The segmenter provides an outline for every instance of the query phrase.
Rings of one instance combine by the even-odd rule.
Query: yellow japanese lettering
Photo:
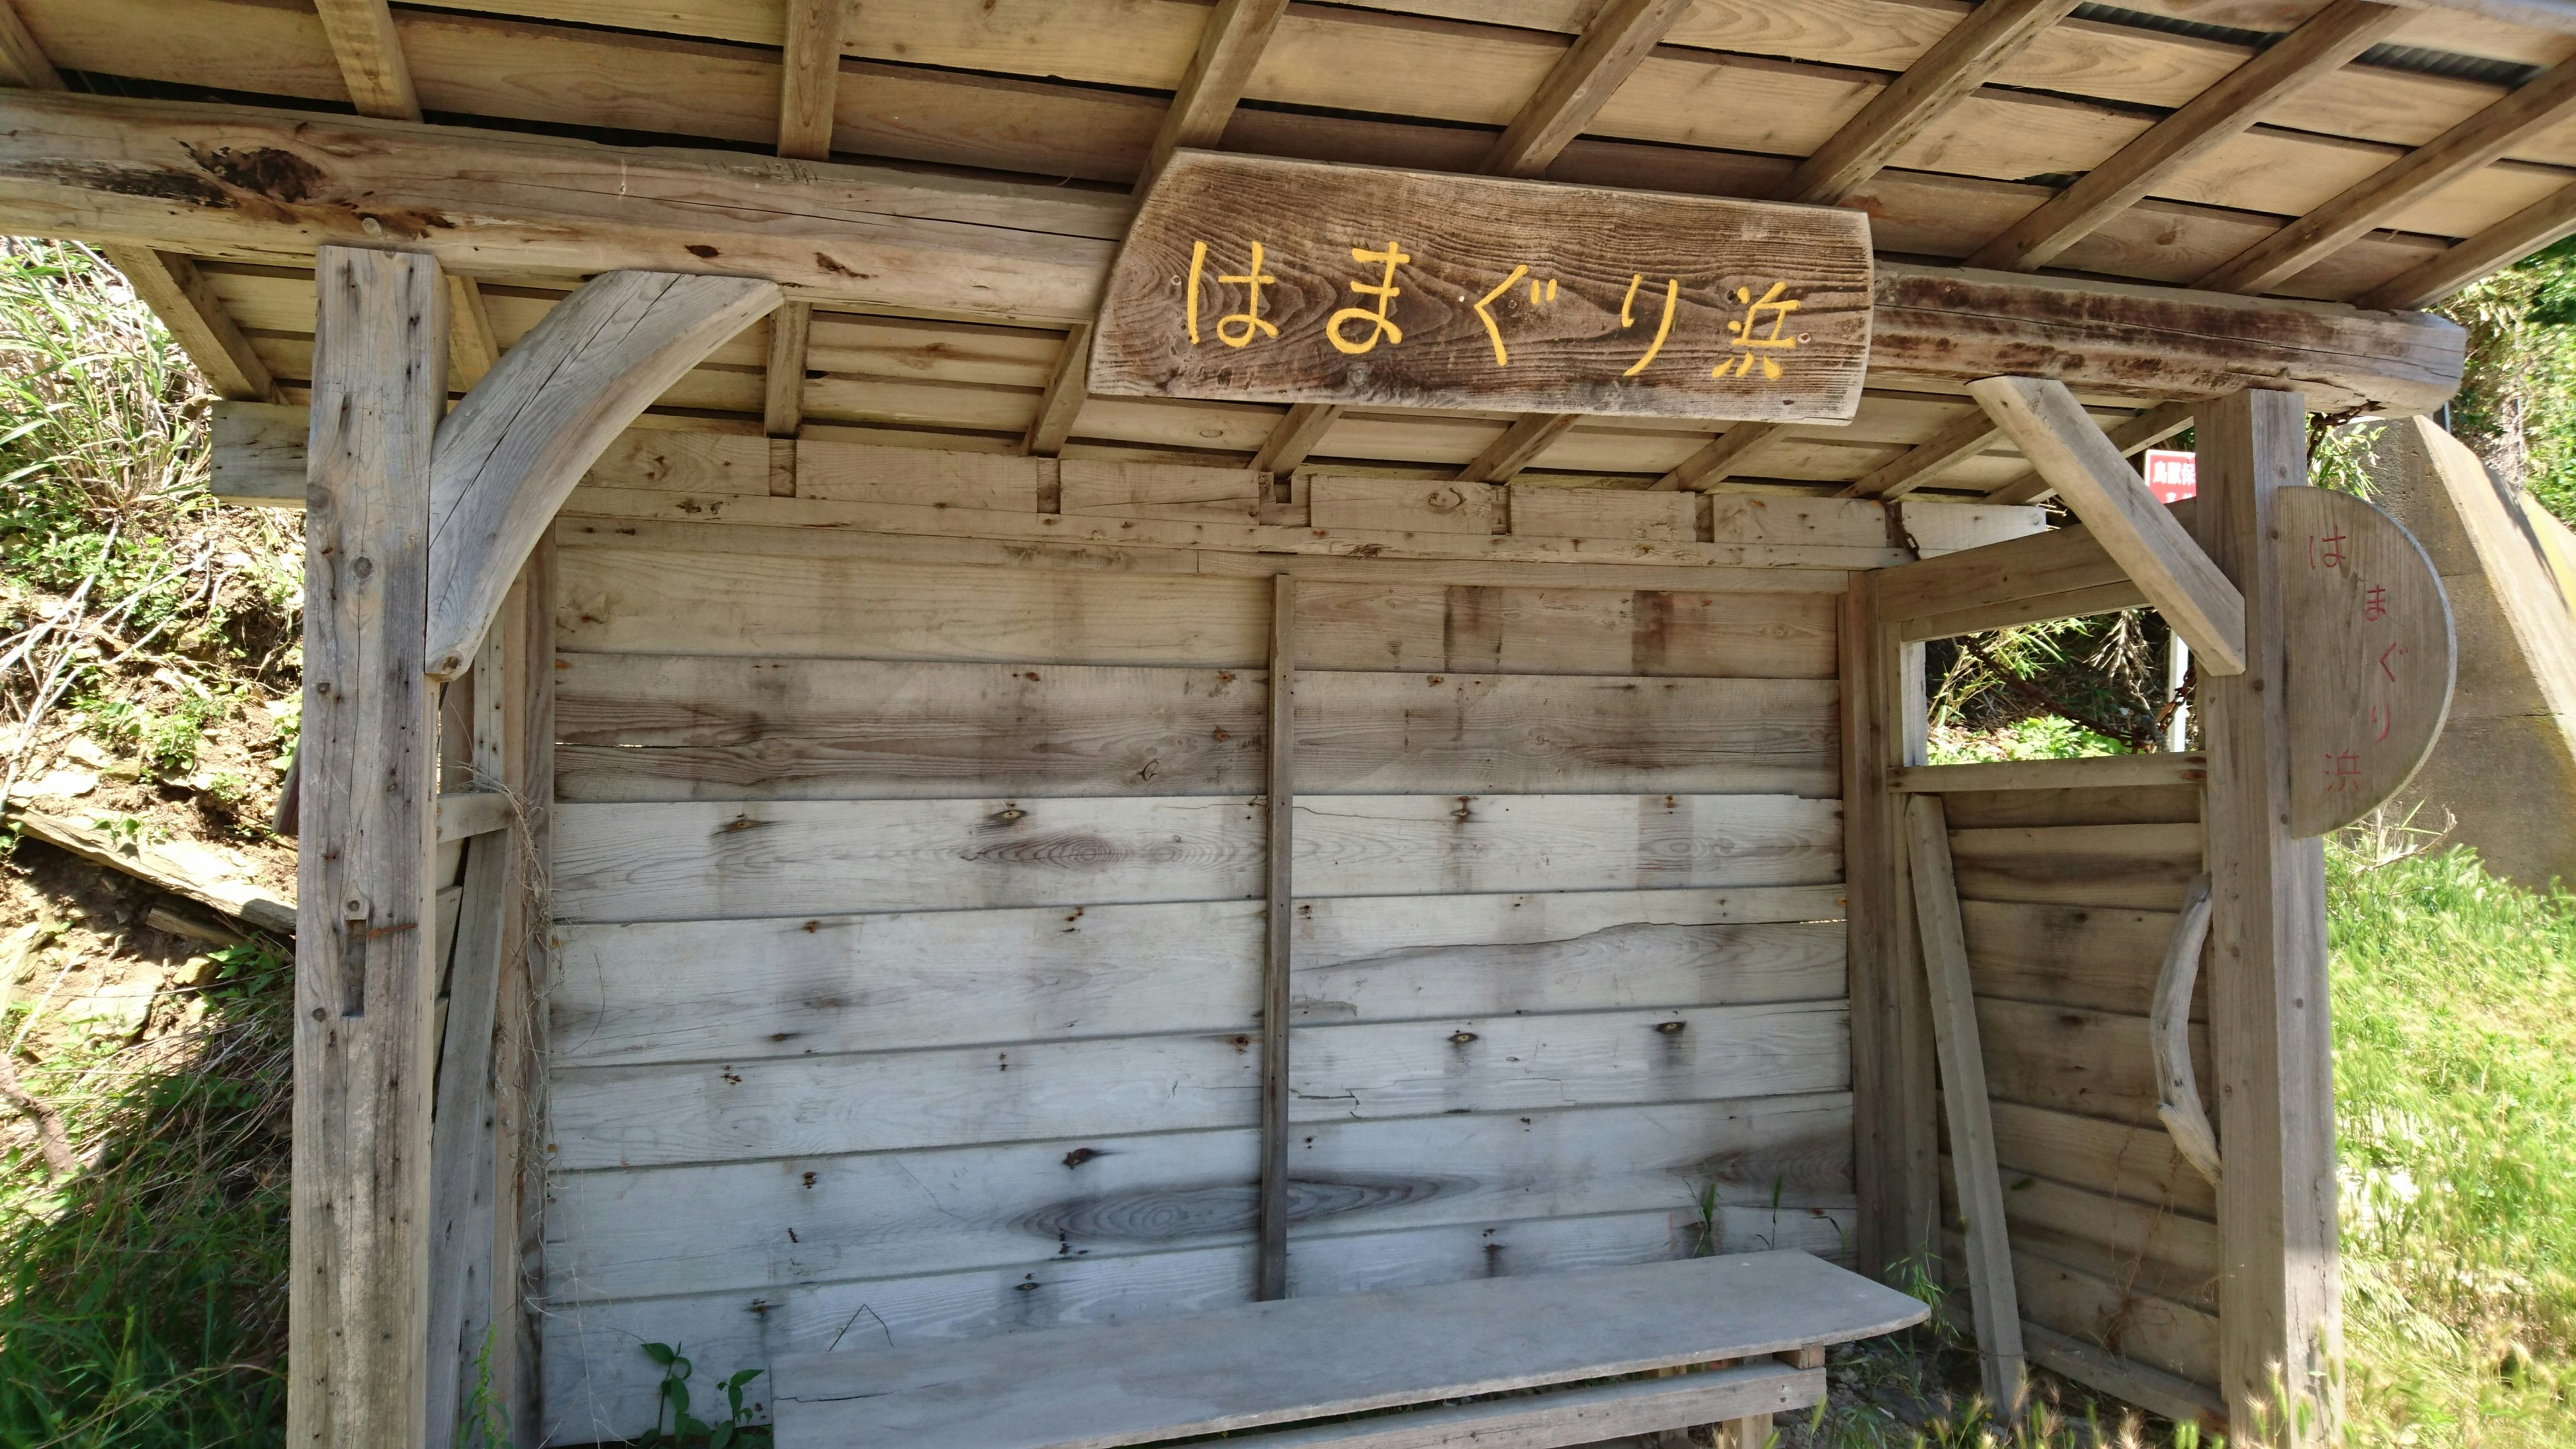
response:
[[[1668,338],[1678,297],[1679,283],[1677,278],[1668,278],[1663,310],[1653,341],[1645,354],[1623,372],[1622,377],[1632,377],[1640,374],[1658,354]],[[1628,308],[1623,302],[1622,327],[1628,326]],[[1631,300],[1643,275],[1639,275],[1632,283],[1630,294]]]
[[[1529,271],[1526,265],[1515,266],[1513,272],[1474,304],[1474,308],[1490,338],[1498,366],[1508,366],[1508,353],[1494,317],[1488,309],[1489,305],[1509,291]]]
[[[1275,337],[1279,334],[1276,325],[1259,317],[1261,286],[1277,282],[1277,278],[1262,271],[1264,252],[1262,243],[1255,241],[1250,244],[1251,262],[1247,273],[1239,275],[1220,275],[1217,279],[1221,284],[1243,284],[1247,290],[1245,311],[1220,317],[1216,328],[1219,340],[1229,347],[1243,348],[1258,334]]]
[[[1786,283],[1775,281],[1758,301],[1748,286],[1736,289],[1736,300],[1749,308],[1744,319],[1728,321],[1725,328],[1734,340],[1730,346],[1743,351],[1741,357],[1724,359],[1712,369],[1712,377],[1747,377],[1758,359],[1765,378],[1777,381],[1783,374],[1779,363],[1766,353],[1752,349],[1795,349],[1805,337],[1783,337],[1782,331],[1789,314],[1801,306],[1797,300],[1779,301]],[[1755,335],[1765,311],[1772,313],[1768,334]]]
[[[1351,254],[1356,263],[1384,263],[1380,281],[1374,284],[1353,281],[1348,284],[1353,293],[1377,298],[1374,308],[1354,306],[1335,311],[1328,320],[1327,336],[1332,346],[1344,354],[1355,355],[1370,352],[1382,339],[1392,345],[1402,343],[1403,331],[1388,317],[1389,307],[1402,290],[1394,285],[1396,268],[1413,260],[1392,239],[1382,252],[1353,247]],[[1349,340],[1343,334],[1344,323],[1356,320],[1371,329],[1358,341]]]
[[[1196,346],[1201,339],[1198,321],[1201,279],[1205,264],[1208,248],[1204,240],[1196,240],[1193,244],[1191,265],[1187,278],[1185,303],[1188,341]]]

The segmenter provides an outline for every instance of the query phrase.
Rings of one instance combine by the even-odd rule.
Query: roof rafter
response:
[[[2105,430],[2108,439],[2123,457],[2133,457],[2194,425],[2195,405],[2187,402],[2170,402],[2153,407]],[[2055,492],[2055,486],[2034,469],[1990,491],[1983,500],[1989,503],[2020,504],[2036,502]]]
[[[315,7],[352,101],[360,114],[383,119],[421,121],[423,114],[387,0],[315,0]]]
[[[2338,0],[2149,129],[1975,253],[1967,265],[2010,270],[2039,269],[2150,193],[2158,185],[2253,126],[2267,109],[2310,82],[2336,72],[2405,21],[2412,11],[2371,0]]]
[[[1266,474],[1279,474],[1289,472],[1304,462],[1341,415],[1342,407],[1336,404],[1302,403],[1290,406],[1252,461],[1252,470]]]
[[[1650,485],[1649,491],[1706,490],[1749,465],[1755,455],[1789,436],[1789,425],[1769,422],[1740,421]]]
[[[823,160],[830,156],[846,17],[845,0],[787,0],[780,91],[780,114],[777,144],[778,155],[796,159]]]
[[[2074,9],[2079,0],[1984,0],[1802,162],[1775,194],[1778,200],[1834,205],[1882,169],[1899,150],[1970,94],[2043,32]]]
[[[1152,185],[1175,149],[1216,145],[1242,99],[1261,56],[1286,9],[1287,0],[1218,0],[1210,15],[1190,65],[1182,77],[1134,189],[1139,196]]]
[[[2576,114],[2576,59],[2562,62],[2422,146],[2416,148],[2200,278],[2194,285],[2214,292],[2260,293],[2299,273],[2464,176],[2496,160],[2521,141]]]
[[[2408,310],[2429,307],[2473,281],[2576,232],[2576,185],[2567,186],[2374,288],[2356,301],[2362,307]]]
[[[65,89],[64,83],[10,0],[0,0],[0,66],[5,66],[11,75],[0,83],[35,89],[59,91]]]
[[[1460,471],[1459,481],[1501,484],[1513,478],[1578,420],[1581,414],[1531,413],[1522,415]]]
[[[1981,408],[1971,407],[1936,432],[1933,437],[1852,483],[1840,496],[1854,499],[1896,499],[1925,485],[1943,471],[1986,450],[2003,431]]]

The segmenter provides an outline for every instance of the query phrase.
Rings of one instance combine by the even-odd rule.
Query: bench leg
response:
[[[1714,1436],[1717,1449],[1769,1449],[1773,1431],[1773,1415],[1761,1414],[1731,1421],[1715,1426]]]

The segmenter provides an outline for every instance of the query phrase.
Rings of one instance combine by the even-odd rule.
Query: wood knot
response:
[[[1460,1045],[1468,1044],[1478,1040],[1477,1034],[1462,1030],[1452,1034],[1449,1039],[1453,1044]]]

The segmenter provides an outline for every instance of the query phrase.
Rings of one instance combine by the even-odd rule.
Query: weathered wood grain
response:
[[[2220,1318],[2180,1302],[2127,1288],[2113,1280],[2059,1264],[2031,1252],[2016,1252],[2016,1279],[2026,1315],[2036,1323],[2201,1385],[2216,1381],[2219,1358]]]
[[[1478,535],[1502,532],[1503,489],[1476,481],[1428,482],[1319,474],[1308,475],[1305,481],[1312,527]]]
[[[2147,1018],[2077,1008],[1978,998],[1977,1009],[1992,1094],[1999,1100],[2162,1130],[2157,1113],[2157,1076]],[[2191,1046],[2202,1080],[2208,1080],[2207,1032],[2195,1026]]]
[[[558,1167],[565,1170],[735,1159],[752,1155],[809,1155],[1251,1125],[1258,1115],[1259,1040],[1241,1031],[688,1065],[592,1067],[561,1075],[552,1088]],[[1292,1119],[1297,1122],[1696,1100],[1845,1090],[1849,1083],[1847,1023],[1840,1003],[1779,1004],[1299,1027],[1291,1075]]]
[[[674,920],[880,909],[1242,899],[1260,892],[1259,806],[1236,798],[625,804],[563,805],[556,813],[554,877],[558,915],[565,920]],[[1320,796],[1299,805],[1299,887],[1307,896],[1825,883],[1839,875],[1840,813],[1837,803],[1768,795]]]
[[[525,559],[581,476],[645,405],[716,346],[780,304],[777,286],[761,280],[632,271],[611,273],[583,287],[502,358],[441,425],[431,483],[431,598],[428,630],[432,678],[445,679],[464,669]]]
[[[2160,910],[2178,909],[2187,882],[2200,872],[2205,834],[2196,824],[1963,829],[1951,833],[1961,892],[1966,898],[1990,901],[2070,904]]]
[[[2127,1201],[2207,1219],[2215,1218],[2215,1191],[2182,1158],[2161,1126],[2137,1126],[2019,1104],[1998,1102],[1993,1105],[2000,1165],[2012,1173],[2076,1185]]]
[[[1832,597],[1818,594],[1726,595],[1674,591],[1309,582],[1300,590],[1309,666],[1321,670],[1463,671],[1478,674],[1578,674],[1828,679],[1836,673]]]
[[[1800,1253],[1774,1253],[1615,1269],[1592,1274],[1454,1283],[1397,1293],[1311,1298],[1133,1325],[1073,1328],[999,1344],[788,1360],[775,1407],[789,1435],[892,1439],[942,1448],[983,1443],[1006,1449],[1103,1449],[1172,1433],[1220,1432],[1700,1362],[1761,1357],[1765,1352],[1867,1336],[1920,1320],[1926,1310],[1891,1290]],[[1529,1335],[1528,1323],[1587,1322],[1595,1329],[1585,1337]],[[1378,1419],[1369,1430],[1402,1429],[1401,1419]],[[1822,1391],[1820,1364],[1801,1390]],[[1505,1399],[1506,1404],[1537,1408],[1546,1399]]]
[[[1476,407],[1520,412],[1841,421],[1853,416],[1868,355],[1871,267],[1865,220],[1857,214],[1749,202],[1186,151],[1161,169],[1105,289],[1089,384],[1092,393],[1270,402]]]
[[[648,653],[946,660],[1046,665],[1064,663],[1260,668],[1268,586],[1265,580],[943,567],[807,556],[714,556],[574,547],[563,552],[559,647],[568,652]]]
[[[1962,919],[1976,990],[1980,996],[2138,1015],[2147,1014],[2162,957],[2174,925],[2174,913],[2097,907],[1962,901]],[[2195,1015],[2205,1021],[2205,1007]]]
[[[1955,829],[2080,825],[2197,823],[2201,817],[2201,785],[2176,786],[1948,792],[1944,794],[1945,806]]]
[[[1953,793],[2029,790],[2124,789],[2201,784],[2206,777],[2206,759],[2196,754],[2165,753],[1921,766],[1892,771],[1889,787],[1901,793]]]
[[[431,1120],[439,962],[433,956],[437,699],[426,682],[421,629],[429,592],[429,479],[435,429],[444,411],[445,282],[433,259],[336,248],[320,257],[323,425],[316,429],[305,527],[307,568],[296,984],[293,1203],[288,1309],[293,1368],[286,1385],[291,1438],[332,1449],[418,1441],[424,1423],[432,1195]]]
[[[1522,485],[1510,489],[1508,513],[1512,533],[1537,536],[1625,537],[1673,541],[1697,538],[1697,499],[1685,494],[1596,489],[1547,488]]]
[[[557,1060],[568,1066],[620,1061],[687,1061],[1246,1028],[1257,1018],[1251,994],[1261,907],[1250,901],[557,927],[557,971],[549,999]],[[1320,1022],[1831,999],[1843,991],[1836,887],[1302,900],[1295,911],[1295,1015]]]
[[[786,1353],[837,1349],[858,1352],[1065,1323],[1117,1322],[1238,1304],[1251,1261],[1249,1244],[1133,1257],[1061,1259],[1042,1268],[987,1270],[910,1279],[821,1284],[689,1297],[659,1297],[600,1304],[548,1319],[548,1398],[571,1433],[633,1437],[651,1428],[659,1369],[632,1346],[639,1338],[668,1331],[710,1362],[761,1363]],[[1672,1259],[1686,1253],[1691,1239],[1668,1212],[1533,1221],[1492,1231],[1475,1225],[1306,1237],[1291,1265],[1292,1296],[1303,1297],[1503,1275],[1540,1274]],[[1834,1252],[1830,1233],[1810,1251]]]
[[[1059,465],[1061,509],[1067,513],[1166,519],[1219,519],[1236,522],[1259,522],[1268,475],[1258,470],[1139,465],[1069,459]]]
[[[1233,1129],[869,1154],[555,1174],[545,1291],[558,1304],[818,1281],[900,1277],[1249,1242],[1257,1134]],[[1810,1243],[1816,1225],[1849,1216],[1849,1105],[1846,1097],[1826,1095],[1563,1112],[1305,1123],[1296,1134],[1290,1182],[1292,1221],[1301,1245],[1311,1235],[1678,1210],[1705,1184],[1717,1189],[1717,1249]]]
[[[2395,520],[2366,500],[2327,488],[2294,487],[2275,491],[2273,530],[2285,628],[2290,834],[2301,837],[2321,835],[2357,820],[2403,788],[2432,752],[2450,710],[2459,654],[2447,595],[2423,547]]]

